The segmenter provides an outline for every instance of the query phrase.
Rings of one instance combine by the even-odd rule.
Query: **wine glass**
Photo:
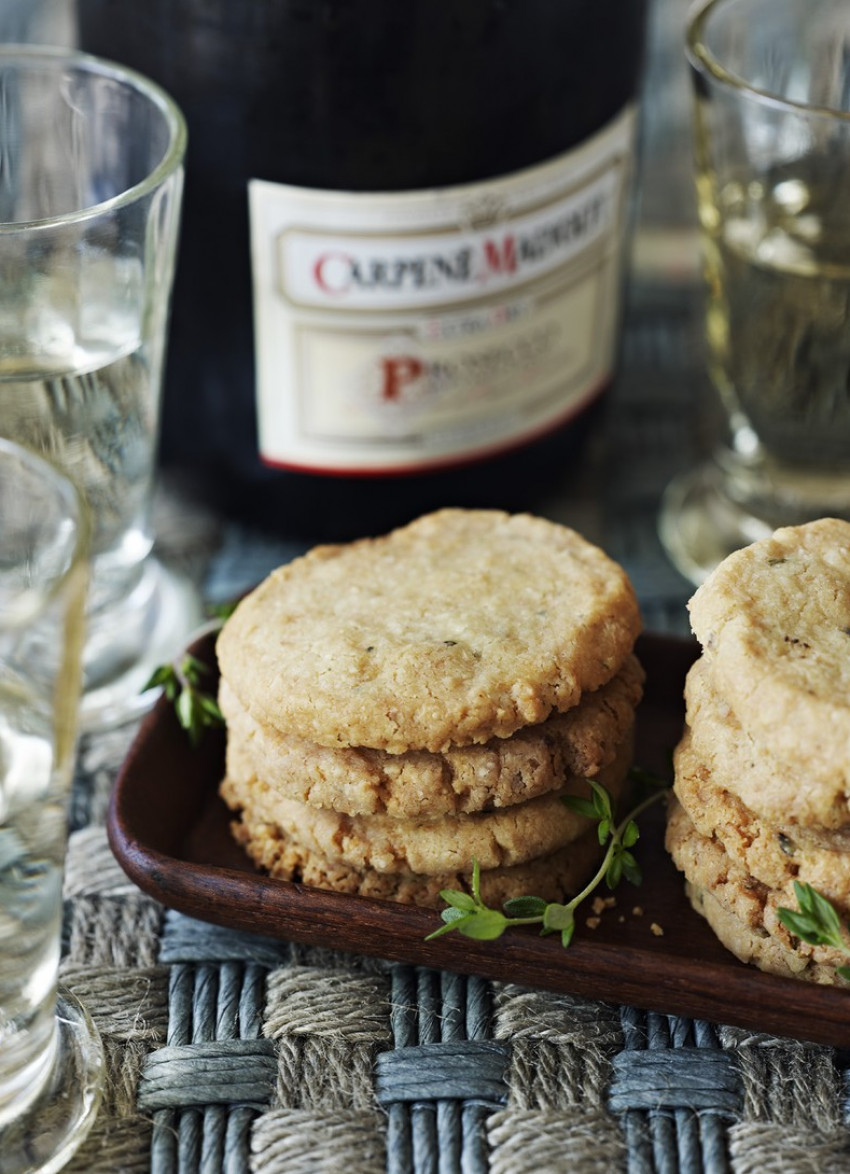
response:
[[[850,175],[850,9],[845,0],[711,0],[693,13],[685,36],[695,95],[696,183],[705,273],[705,328],[708,368],[723,413],[723,435],[708,460],[673,480],[665,495],[660,516],[660,536],[676,566],[696,584],[729,552],[769,534],[776,527],[830,515],[850,517]]]
[[[155,665],[171,658],[202,617],[196,591],[152,557],[151,503],[154,481],[162,375],[182,190],[186,131],[180,110],[160,88],[132,71],[89,56],[58,49],[0,46],[0,141],[3,147],[0,192],[0,434],[51,456],[78,484],[92,512],[92,576],[88,602],[81,723],[87,730],[125,719],[143,710],[155,695],[142,690]]]
[[[48,461],[6,440],[0,440],[0,1169],[5,1173],[58,1170],[77,1148],[92,1123],[100,1098],[103,1055],[98,1035],[83,1007],[67,992],[57,992],[62,910],[62,884],[80,679],[90,527],[86,509],[75,486]]]

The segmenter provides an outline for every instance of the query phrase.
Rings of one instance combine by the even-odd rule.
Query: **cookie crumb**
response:
[[[618,918],[618,923],[620,924],[624,924],[626,919],[624,915],[620,915]]]
[[[655,936],[659,937],[664,935],[664,930],[658,923],[654,922],[650,926],[650,930]]]
[[[637,917],[643,916],[644,911],[642,906],[638,905],[635,905],[632,910],[632,914]]]
[[[616,898],[613,897],[605,898],[598,896],[593,900],[592,905],[593,913],[598,916],[606,909],[614,907],[616,904]]]
[[[597,916],[593,916],[586,919],[586,924],[588,928],[595,930],[599,925],[601,919]]]

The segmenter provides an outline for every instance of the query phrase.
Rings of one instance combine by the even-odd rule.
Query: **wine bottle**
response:
[[[161,460],[200,476],[218,506],[292,535],[332,539],[379,532],[440,504],[529,508],[574,459],[588,414],[610,382],[615,365],[645,12],[645,0],[152,0],[129,6],[122,0],[77,0],[80,47],[132,66],[160,82],[181,105],[189,125],[186,191],[163,405]]]

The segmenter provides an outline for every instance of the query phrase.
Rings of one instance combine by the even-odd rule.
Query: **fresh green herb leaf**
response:
[[[474,911],[476,907],[475,899],[469,894],[465,892],[457,890],[446,889],[441,891],[440,896],[445,901],[451,906],[461,911]]]
[[[832,904],[810,885],[805,885],[795,882],[795,893],[801,906],[822,927],[825,937],[831,942],[842,945],[844,944],[840,922],[837,913]]]
[[[506,914],[511,917],[533,917],[540,916],[544,913],[547,906],[546,901],[541,898],[533,896],[521,896],[515,898],[511,898],[504,902],[503,909]]]
[[[198,702],[204,714],[211,719],[214,724],[224,725],[224,718],[217,702],[214,698],[204,694],[198,694]]]
[[[639,887],[642,883],[643,877],[642,869],[631,852],[624,851],[621,856],[623,874],[626,880],[635,887]]]
[[[777,911],[780,922],[793,934],[809,944],[827,946],[837,949],[850,956],[850,947],[836,910],[826,898],[810,885],[794,881],[794,889],[799,908],[798,912],[781,906]]]
[[[208,666],[203,662],[194,656],[188,653],[183,656],[181,663],[181,670],[186,679],[193,684],[198,684],[203,677],[209,672]]]
[[[215,697],[205,690],[204,683],[210,672],[209,666],[190,653],[184,653],[169,664],[161,665],[154,670],[142,691],[161,687],[165,696],[174,706],[178,722],[186,730],[193,745],[197,744],[207,728],[224,725],[224,719]],[[228,605],[217,609],[220,618],[211,621],[196,636],[218,630],[235,605]]]
[[[593,796],[592,801],[594,809],[598,818],[613,821],[613,807],[610,795],[604,787],[594,779],[588,779],[589,784],[593,792]]]
[[[624,829],[621,838],[622,846],[627,849],[632,847],[637,841],[640,835],[638,826],[634,820],[629,820]]]
[[[463,935],[476,940],[493,940],[502,935],[510,920],[503,915],[500,911],[486,908],[482,909],[458,921],[455,925]]]
[[[607,887],[611,890],[615,889],[622,878],[623,873],[622,856],[615,852],[611,857],[610,862],[606,870],[604,878]]]
[[[450,906],[442,911],[441,917],[444,922],[449,923],[456,921],[468,916],[468,912],[454,906]]]
[[[850,947],[846,929],[842,924],[835,907],[811,885],[794,880],[794,890],[799,908],[795,910],[780,906],[777,911],[780,922],[792,934],[811,945],[832,947],[850,958]],[[836,974],[846,981],[850,981],[850,966],[836,966]]]
[[[144,687],[144,691],[160,686],[164,685],[172,680],[175,674],[173,667],[170,665],[160,665],[154,672]]]
[[[575,796],[563,796],[561,800],[564,805],[574,812],[587,818],[592,819],[598,818],[595,806],[590,800]]]
[[[480,893],[480,865],[477,859],[473,859],[472,883],[472,894],[477,905],[482,905]]]
[[[196,723],[196,702],[194,694],[190,689],[183,689],[179,695],[176,702],[176,712],[181,725],[190,732],[190,736],[194,734]]]

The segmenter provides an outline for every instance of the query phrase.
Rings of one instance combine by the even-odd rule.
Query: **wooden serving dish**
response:
[[[663,848],[663,806],[652,808],[641,820],[641,837],[635,850],[644,872],[644,883],[637,889],[623,882],[616,892],[617,905],[604,912],[596,929],[586,927],[590,904],[580,907],[575,939],[565,951],[556,935],[541,938],[534,929],[514,929],[495,942],[478,942],[450,934],[427,943],[426,936],[441,924],[438,912],[331,892],[261,876],[230,836],[228,811],[216,792],[223,769],[224,739],[222,731],[210,730],[195,749],[163,698],[144,721],[120,771],[111,802],[107,828],[113,851],[128,875],[144,891],[167,906],[206,921],[281,938],[508,981],[839,1046],[850,1046],[850,999],[846,990],[767,975],[738,961],[719,942],[684,897],[682,880]],[[692,641],[645,634],[636,648],[647,672],[646,694],[638,713],[636,761],[650,770],[669,774],[670,754],[683,727],[683,679],[698,650]],[[210,689],[217,683],[213,636],[201,640],[190,651],[211,666]]]

